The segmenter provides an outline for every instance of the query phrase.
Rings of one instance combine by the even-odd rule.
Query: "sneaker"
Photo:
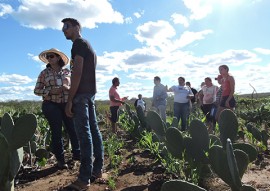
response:
[[[82,181],[78,179],[66,187],[69,189],[72,189],[78,191],[84,191],[88,189],[89,187],[90,189],[90,184],[88,183],[82,182]]]
[[[68,165],[64,162],[58,161],[57,163],[57,167],[60,169],[68,169]]]

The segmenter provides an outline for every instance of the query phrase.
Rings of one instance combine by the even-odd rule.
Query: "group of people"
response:
[[[81,26],[78,20],[71,18],[66,18],[62,20],[63,25],[62,30],[67,40],[71,40],[73,42],[71,50],[71,71],[63,67],[69,63],[69,58],[62,52],[54,48],[41,52],[39,55],[40,60],[47,64],[45,69],[39,74],[34,91],[35,94],[43,97],[42,107],[42,111],[49,123],[51,132],[52,150],[57,160],[58,167],[62,169],[68,167],[64,157],[64,150],[62,136],[62,124],[64,123],[67,132],[70,138],[74,160],[80,160],[80,166],[77,180],[68,185],[68,188],[75,190],[87,190],[90,186],[90,182],[97,178],[101,178],[104,158],[104,151],[102,137],[98,126],[95,109],[96,79],[96,55],[88,41],[81,36]]]
[[[96,69],[97,57],[90,44],[86,39],[82,38],[81,31],[81,26],[78,20],[71,18],[66,18],[62,20],[63,25],[62,30],[67,40],[73,41],[71,51],[70,70],[64,68],[69,62],[69,58],[62,52],[54,48],[41,52],[39,55],[40,60],[46,63],[46,68],[40,72],[34,91],[35,94],[43,97],[42,108],[42,112],[48,121],[52,134],[51,141],[52,150],[57,160],[57,166],[62,169],[68,167],[64,157],[64,149],[62,137],[62,125],[63,123],[70,139],[72,148],[73,160],[80,160],[80,167],[77,180],[70,184],[68,187],[75,190],[86,190],[90,185],[91,180],[102,177],[102,172],[104,157],[104,150],[102,142],[102,136],[98,127],[95,109],[96,79]],[[162,120],[166,123],[166,118],[167,92],[174,92],[174,115],[181,123],[181,130],[184,131],[187,127],[187,121],[190,111],[191,105],[195,103],[197,99],[202,101],[202,109],[208,120],[212,119],[210,116],[212,107],[216,105],[217,111],[214,119],[218,120],[220,112],[227,107],[231,109],[235,107],[235,101],[233,96],[235,83],[233,76],[230,75],[228,66],[224,65],[219,67],[220,74],[216,79],[222,85],[218,88],[212,84],[211,78],[205,78],[205,85],[202,86],[202,90],[198,92],[193,88],[189,82],[185,82],[185,77],[178,77],[178,84],[169,88],[161,84],[161,80],[159,76],[154,77],[154,85],[152,105],[160,115]],[[117,91],[120,81],[116,76],[112,81],[112,85],[109,91],[110,107],[112,127],[112,131],[116,134],[117,130],[116,124],[118,119],[118,110],[121,105],[124,104],[128,97],[120,97]],[[145,111],[146,105],[140,93],[134,105],[141,108]]]
[[[167,92],[174,92],[174,117],[177,117],[178,124],[181,120],[181,131],[185,131],[188,126],[188,120],[191,112],[193,111],[194,105],[198,103],[202,111],[206,118],[206,124],[208,127],[209,132],[214,131],[216,123],[222,110],[226,108],[230,109],[234,109],[236,102],[233,95],[234,95],[235,83],[234,78],[229,72],[229,67],[226,65],[220,65],[219,68],[219,75],[215,79],[221,85],[219,86],[213,85],[212,80],[209,76],[205,78],[201,85],[201,90],[199,91],[191,87],[191,82],[185,82],[185,77],[178,77],[178,84],[173,86],[169,88],[163,85],[159,76],[154,77],[154,84],[155,84],[153,92],[152,105],[165,123],[166,121]],[[112,123],[112,131],[115,132],[117,131],[115,125],[118,119],[118,110],[120,106],[124,104],[127,97],[120,98],[119,94],[117,92],[117,87],[120,83],[119,78],[114,78],[112,81],[112,86],[109,91],[111,115],[110,119]],[[142,97],[140,93],[134,104],[135,107],[142,107],[143,111],[146,111],[146,104]]]

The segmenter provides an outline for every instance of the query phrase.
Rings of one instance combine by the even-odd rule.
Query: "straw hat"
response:
[[[48,50],[46,50],[44,51],[39,54],[39,59],[45,63],[48,64],[46,63],[50,63],[49,62],[46,57],[47,54],[49,53],[53,53],[59,55],[62,59],[64,61],[65,65],[67,65],[69,61],[69,58],[62,52],[57,49],[53,48],[52,48]]]

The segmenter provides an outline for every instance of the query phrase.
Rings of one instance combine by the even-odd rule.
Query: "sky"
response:
[[[191,83],[192,87],[198,90],[202,81],[207,77],[212,78],[214,84],[218,85],[214,79],[219,74],[218,67],[223,64],[228,65],[236,83],[235,94],[243,94],[252,93],[255,88],[257,93],[270,92],[269,80],[270,70],[270,26],[269,22],[270,14],[269,10],[270,0],[48,0],[44,1],[36,0],[0,0],[0,49],[1,55],[0,66],[0,101],[21,100],[41,100],[41,97],[34,95],[33,91],[39,73],[45,68],[45,64],[38,59],[39,53],[50,48],[57,48],[70,57],[71,53],[72,42],[66,39],[61,30],[63,18],[72,17],[80,21],[82,27],[82,36],[90,42],[97,55],[97,100],[109,100],[108,93],[114,77],[120,77],[119,93],[121,97],[127,96],[131,99],[141,94],[145,97],[152,97],[154,84],[152,79],[158,75],[161,79],[161,83],[170,87],[178,84],[178,77],[182,76]]]

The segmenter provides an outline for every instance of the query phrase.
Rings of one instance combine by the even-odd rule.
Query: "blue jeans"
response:
[[[73,110],[74,114],[73,121],[74,119],[75,128],[78,138],[80,144],[81,154],[81,163],[78,177],[82,182],[90,183],[90,179],[92,172],[99,173],[101,172],[103,166],[104,156],[104,152],[102,140],[102,136],[99,129],[97,122],[95,107],[94,103],[95,95],[93,94],[77,94],[73,100]],[[93,163],[92,156],[95,158]]]
[[[52,148],[52,152],[54,153],[57,160],[61,162],[64,162],[64,149],[62,135],[62,131],[63,123],[64,121],[65,128],[69,136],[71,142],[73,157],[75,158],[79,158],[80,156],[80,152],[79,143],[76,134],[73,121],[72,118],[67,117],[65,113],[65,103],[57,103],[49,101],[43,101],[42,106],[42,111],[48,122],[50,126],[52,143],[51,144]]]
[[[187,127],[187,120],[189,113],[189,102],[186,103],[182,103],[174,102],[174,116],[178,119],[178,123],[179,122],[181,118],[181,131],[185,131]]]

